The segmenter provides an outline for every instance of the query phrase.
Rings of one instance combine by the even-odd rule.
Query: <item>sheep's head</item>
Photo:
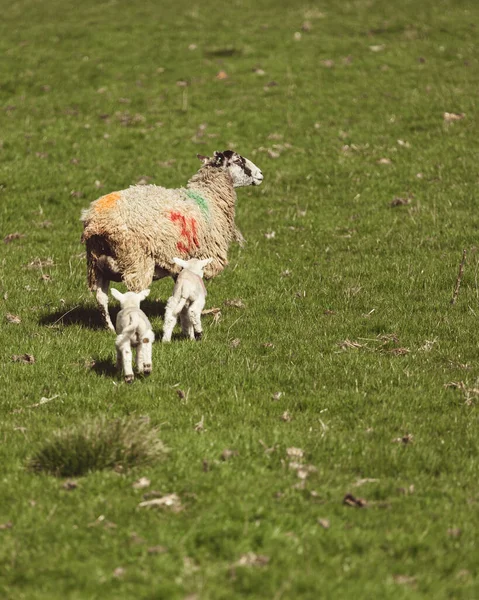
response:
[[[206,165],[228,171],[233,181],[233,187],[242,187],[252,185],[260,185],[263,179],[262,171],[250,160],[230,150],[226,150],[222,152],[215,151],[213,157],[209,157],[198,155],[198,158]]]
[[[192,258],[188,260],[184,260],[175,256],[171,261],[184,269],[187,269],[203,278],[204,268],[214,260],[212,258],[202,259]]]

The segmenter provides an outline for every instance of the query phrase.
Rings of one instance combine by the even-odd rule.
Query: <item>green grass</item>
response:
[[[448,598],[472,600],[479,597],[477,558],[478,516],[478,208],[477,26],[479,7],[473,0],[371,1],[305,3],[239,0],[231,3],[71,2],[25,0],[3,5],[0,32],[2,75],[0,83],[0,235],[24,234],[2,246],[0,265],[1,406],[0,597],[10,599],[184,599]],[[104,192],[122,189],[144,177],[163,186],[182,186],[200,165],[194,155],[233,148],[259,165],[266,177],[261,188],[238,189],[237,223],[247,240],[246,248],[231,247],[229,269],[208,284],[208,308],[221,307],[220,322],[204,317],[204,341],[154,345],[152,376],[127,387],[114,372],[114,337],[99,328],[98,312],[86,286],[79,211]],[[78,487],[68,492],[55,476],[32,473],[27,467],[36,450],[58,430],[71,430],[91,420],[130,417],[148,417],[170,451],[167,460],[121,473],[100,470],[77,479]],[[173,285],[164,280],[154,284],[145,308],[159,338],[163,305]],[[150,490],[179,496],[182,510],[138,508]],[[450,305],[463,248],[468,258],[456,305]],[[316,468],[291,468],[287,448],[303,449],[302,463]],[[347,492],[368,502],[362,509],[342,503]],[[139,491],[131,485],[141,477],[151,479],[151,487]],[[12,362],[12,355],[33,354],[35,363]],[[445,122],[444,112],[466,115],[460,121]],[[409,198],[409,205],[389,206],[396,197]],[[241,298],[245,309],[224,304]],[[7,322],[6,313],[19,316],[21,323]],[[222,461],[225,448],[238,452]],[[167,552],[149,552],[160,544]],[[329,519],[328,530],[317,519]],[[394,441],[411,434],[410,442]]]

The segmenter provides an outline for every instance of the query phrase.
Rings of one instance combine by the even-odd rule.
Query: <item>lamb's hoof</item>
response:
[[[169,343],[171,340],[168,338],[163,337],[162,339],[162,343]]]
[[[125,383],[131,384],[132,383],[134,379],[134,375],[125,375],[124,379]]]
[[[143,373],[145,376],[149,376],[151,374],[152,370],[152,366],[150,365],[145,365],[144,368]]]
[[[203,333],[204,332],[196,332],[195,331],[194,336],[196,340],[196,341],[200,341],[202,339]]]

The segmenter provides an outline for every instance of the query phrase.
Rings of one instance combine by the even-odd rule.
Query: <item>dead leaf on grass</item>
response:
[[[377,164],[388,165],[392,163],[391,159],[384,157],[385,158],[380,158],[377,162]]]
[[[131,486],[135,489],[144,489],[150,486],[151,482],[148,478],[144,477],[142,477],[136,481]]]
[[[77,481],[71,480],[67,480],[62,484],[62,488],[68,491],[71,491],[78,488],[78,484]]]
[[[227,461],[231,458],[239,455],[239,452],[236,450],[228,449],[224,449],[222,453],[221,454],[221,460],[226,461]]]
[[[286,453],[289,458],[302,459],[304,456],[304,451],[300,448],[295,447],[291,447],[286,449]]]
[[[125,574],[126,570],[122,567],[118,567],[114,570],[113,575],[113,577],[118,578],[122,578]]]
[[[242,555],[239,560],[235,564],[235,566],[252,566],[259,567],[267,565],[270,561],[269,557],[265,555],[258,555],[253,552],[249,552]]]
[[[17,232],[9,234],[6,236],[5,236],[3,240],[5,244],[8,244],[15,240],[16,240],[27,237],[25,236],[27,235]]]
[[[148,548],[147,552],[149,553],[147,554],[162,554],[168,552],[168,550],[165,546],[159,545],[155,545],[157,546],[152,546]]]
[[[204,426],[204,417],[203,414],[199,422],[195,424],[194,428],[196,432],[201,433],[206,431],[205,427]]]
[[[409,205],[411,201],[410,198],[396,197],[390,202],[390,207],[395,207],[400,206]]]
[[[409,585],[413,587],[415,587],[416,583],[417,583],[417,579],[415,576],[401,575],[394,575],[393,578],[394,582],[401,585]]]
[[[210,315],[211,314],[215,316],[216,315],[221,313],[221,309],[217,307],[213,307],[213,308],[203,310],[201,314],[202,314],[202,316]]]
[[[36,258],[30,262],[27,266],[27,268],[32,268],[41,269],[47,267],[51,267],[55,264],[52,258],[43,259],[37,258]]]
[[[139,545],[146,543],[146,540],[140,536],[135,532],[132,532],[130,535],[129,539],[132,544]]]
[[[404,435],[404,436],[396,438],[395,438],[391,441],[397,443],[407,444],[411,443],[413,441],[414,437],[412,434],[408,433]]]
[[[139,503],[138,507],[143,508],[165,508],[169,509],[173,512],[179,512],[183,509],[180,498],[176,493],[172,493],[164,496],[160,498],[156,498]]]
[[[278,391],[280,392],[275,392],[272,396],[272,400],[275,401],[277,401],[282,397],[283,393],[284,392]]]
[[[19,355],[13,355],[12,357],[12,361],[15,362],[19,362],[27,364],[33,364],[35,363],[35,359],[33,355],[29,354],[25,353],[27,354]]]
[[[222,70],[218,72],[216,76],[216,79],[220,80],[224,80],[228,78],[228,74],[223,70]]]
[[[462,530],[459,528],[450,528],[447,530],[447,534],[451,537],[455,538],[459,538],[462,534]]]
[[[228,299],[224,301],[224,305],[241,309],[245,309],[245,305],[244,303],[241,299],[235,298],[237,299]]]
[[[12,313],[6,313],[5,317],[7,322],[14,324],[19,324],[21,323],[21,319],[19,316],[11,314]]]
[[[410,353],[410,351],[408,348],[402,347],[395,347],[397,348],[392,348],[387,350],[388,353],[391,354],[398,356],[404,355]]]
[[[443,118],[445,122],[452,122],[464,119],[466,114],[462,113],[458,113],[460,114],[454,113],[444,112],[443,114]]]
[[[237,348],[240,345],[241,341],[239,338],[235,338],[230,342],[230,346],[233,348]]]
[[[347,493],[343,499],[343,504],[345,504],[352,507],[360,508],[364,507],[368,504],[367,503],[366,499],[362,498],[357,498],[352,495],[353,494]]]
[[[35,403],[31,405],[28,405],[27,408],[35,408],[45,404],[59,397],[59,394],[57,394],[49,398],[43,397],[42,397],[38,403]]]
[[[364,348],[365,346],[364,344],[360,344],[359,342],[352,341],[348,339],[347,339],[342,342],[339,342],[338,344],[342,350]]]
[[[330,523],[329,519],[319,518],[317,521],[320,526],[324,529],[329,529],[330,527]]]
[[[351,485],[354,487],[359,487],[365,484],[370,483],[377,483],[381,480],[373,478],[372,478],[362,478],[364,479],[359,479]]]
[[[281,418],[282,421],[286,422],[290,422],[292,419],[292,417],[289,411],[284,411],[280,418]]]

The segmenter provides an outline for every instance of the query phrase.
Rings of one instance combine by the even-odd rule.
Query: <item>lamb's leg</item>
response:
[[[120,355],[124,373],[124,379],[126,383],[130,383],[134,380],[134,375],[132,365],[132,353],[130,339],[126,336],[120,335],[117,337],[116,344],[117,351]]]
[[[100,310],[103,322],[106,327],[115,333],[115,328],[111,320],[108,309],[108,292],[110,283],[108,279],[105,279],[102,275],[98,274],[97,277],[97,282],[96,297]]]
[[[180,314],[180,321],[183,334],[190,339],[194,339],[194,331],[192,323],[189,317],[189,308],[185,306],[182,310]]]
[[[163,333],[162,342],[170,342],[173,329],[174,329],[177,319],[175,315],[175,310],[177,303],[176,299],[174,297],[170,297],[167,303],[165,310]]]
[[[189,317],[191,321],[194,331],[194,337],[197,341],[201,340],[203,332],[201,322],[201,313],[203,309],[205,304],[205,299],[202,297],[200,297],[192,303],[189,308]]]
[[[149,330],[143,337],[138,347],[138,357],[139,357],[141,351],[141,358],[142,359],[138,358],[139,372],[143,372],[146,376],[150,374],[152,370],[152,344],[154,340],[154,334],[152,330]],[[140,359],[141,361],[141,371],[140,370]]]

